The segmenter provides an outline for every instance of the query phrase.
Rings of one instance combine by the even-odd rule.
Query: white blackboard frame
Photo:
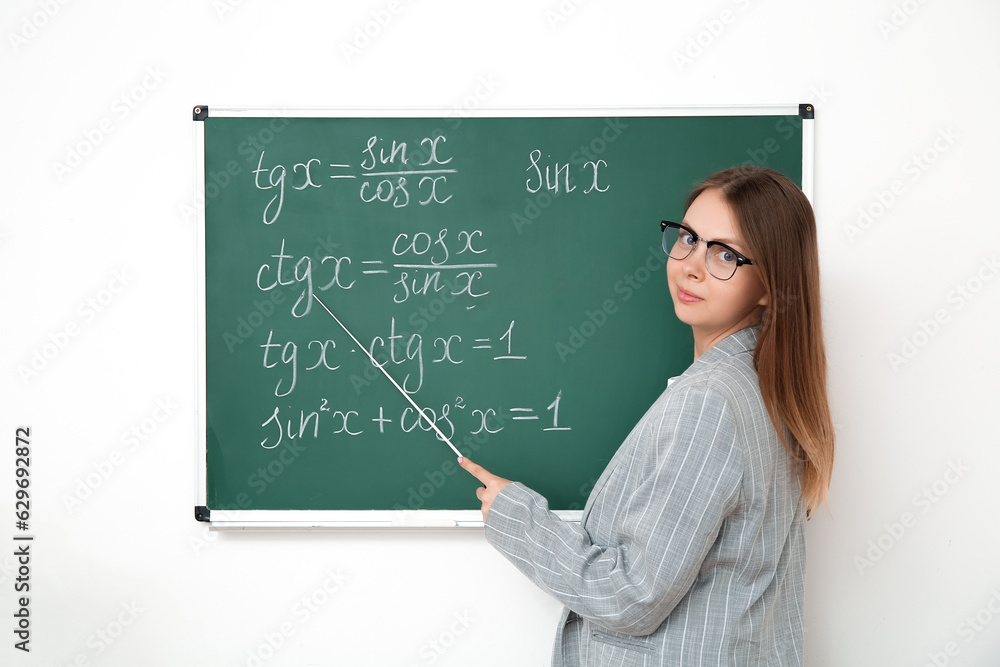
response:
[[[207,508],[207,419],[205,229],[205,139],[203,122],[194,122],[195,208],[198,214],[196,252],[196,372],[197,382],[195,519],[209,524],[211,530],[301,530],[324,529],[357,530],[449,529],[483,529],[483,522],[480,510],[223,510]],[[575,117],[632,116],[708,116],[799,115],[802,119],[802,191],[813,204],[815,160],[814,106],[810,104],[732,105],[642,107],[496,107],[461,110],[459,117]],[[363,117],[378,118],[411,117],[443,118],[455,116],[457,110],[437,107],[406,108],[402,107],[365,108],[349,107],[325,108],[274,108],[220,107],[201,105],[194,107],[195,121],[203,113],[212,117],[309,118]],[[565,521],[581,521],[582,511],[559,510],[554,513]]]

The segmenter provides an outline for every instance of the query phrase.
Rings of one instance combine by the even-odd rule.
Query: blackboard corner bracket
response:
[[[811,103],[799,103],[799,114],[802,119],[814,119],[815,106]]]
[[[196,520],[200,522],[211,522],[211,511],[208,507],[204,506],[195,506],[195,512],[194,512]]]
[[[209,115],[209,109],[207,105],[196,105],[193,109],[193,121],[204,121]]]

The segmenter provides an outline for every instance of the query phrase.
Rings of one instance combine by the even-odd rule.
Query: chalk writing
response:
[[[400,386],[408,393],[414,394],[420,390],[424,383],[426,363],[446,363],[460,365],[472,350],[493,350],[490,338],[475,338],[455,333],[426,338],[431,340],[428,357],[425,349],[425,336],[419,333],[406,334],[398,330],[395,316],[389,318],[388,336],[376,335],[372,337],[367,349],[379,367],[395,368],[400,365],[405,373]],[[262,343],[261,366],[278,376],[274,386],[274,396],[286,397],[295,390],[301,370],[307,372],[317,370],[321,373],[341,370],[344,359],[356,351],[344,346],[339,349],[333,339],[311,339],[305,343],[277,338],[272,328],[268,332],[266,342]],[[493,361],[526,361],[528,356],[513,354],[512,333],[516,322],[512,319],[504,332],[499,338],[500,342],[506,340],[505,352],[491,357]],[[467,349],[463,350],[463,340]],[[306,348],[300,353],[300,347]]]
[[[437,231],[435,239],[427,232],[397,234],[390,250],[397,261],[387,265],[386,260],[370,259],[360,260],[361,276],[388,275],[389,267],[400,270],[393,285],[398,286],[393,295],[393,302],[399,304],[416,295],[435,295],[442,292],[453,298],[464,294],[473,300],[491,293],[481,286],[485,276],[484,270],[497,268],[497,263],[483,262],[447,261],[463,255],[471,257],[488,251],[482,243],[483,232],[462,230],[455,236],[454,245],[447,244],[448,228]],[[311,312],[314,291],[325,292],[332,289],[349,290],[358,282],[353,257],[328,255],[314,257],[309,255],[297,256],[286,252],[286,239],[282,238],[280,248],[260,264],[256,276],[256,286],[261,291],[267,292],[280,287],[296,286],[297,296],[288,309],[294,318],[304,317]]]
[[[535,194],[544,189],[551,192],[553,196],[574,191],[578,188],[572,181],[569,162],[563,163],[556,161],[550,164],[542,161],[542,150],[534,149],[528,154],[529,164],[526,170],[530,175],[525,182],[526,191]],[[584,162],[580,171],[590,179],[590,184],[582,193],[587,194],[595,191],[603,193],[609,189],[610,185],[606,185],[602,188],[599,183],[600,167],[607,167],[607,162],[601,159]]]
[[[276,405],[261,423],[263,437],[259,445],[266,449],[274,449],[287,440],[319,439],[324,438],[333,443],[338,439],[331,436],[350,439],[367,433],[391,436],[418,430],[433,433],[435,425],[449,440],[459,433],[475,435],[482,433],[494,434],[508,428],[517,430],[520,422],[542,422],[534,407],[514,407],[506,409],[499,407],[478,407],[470,410],[463,397],[457,397],[454,401],[424,408],[420,412],[409,406],[396,413],[387,413],[385,405],[349,409],[345,406],[336,406],[324,397],[316,409]],[[541,431],[570,431],[571,427],[558,425],[558,405],[563,396],[560,389],[556,398],[545,410],[556,410],[550,426],[535,427]]]
[[[260,193],[257,223],[274,228],[273,245],[255,261],[254,287],[260,292],[284,291],[292,295],[279,308],[294,322],[313,315],[314,296],[327,292],[346,294],[354,290],[373,296],[372,307],[386,309],[383,327],[360,339],[371,358],[359,362],[357,346],[329,331],[330,338],[276,322],[259,332],[257,366],[267,380],[267,392],[277,400],[301,400],[318,386],[305,378],[321,379],[319,386],[350,385],[360,397],[360,387],[373,381],[367,371],[359,376],[358,365],[390,372],[407,394],[416,394],[438,378],[447,382],[447,376],[434,369],[456,368],[471,361],[514,365],[530,360],[520,345],[532,328],[507,317],[502,324],[464,323],[458,315],[431,326],[450,304],[461,303],[455,311],[468,312],[493,294],[490,277],[500,266],[492,252],[489,233],[478,225],[398,230],[359,220],[370,242],[358,247],[350,224],[338,224],[322,250],[303,243],[294,230],[311,199],[328,189],[327,197],[354,197],[386,214],[409,207],[446,206],[460,195],[453,180],[460,170],[447,136],[437,131],[416,137],[367,135],[361,146],[333,142],[294,159],[281,152],[283,136],[252,154],[257,166],[249,174],[254,192]],[[433,432],[435,426],[450,438],[460,429],[469,434],[494,433],[520,423],[539,423],[541,431],[566,431],[572,428],[560,422],[561,389],[548,404],[509,407],[468,405],[463,397],[419,412],[410,406],[390,415],[383,406],[331,395],[313,409],[278,403],[259,420],[262,448],[270,449],[290,440],[331,436],[353,438],[367,432]],[[585,194],[607,192],[606,160],[561,161],[535,147],[527,155],[525,188],[528,193]],[[420,332],[404,332],[394,307],[415,302],[409,322],[420,324]],[[310,332],[326,330],[310,326]]]
[[[302,256],[294,263],[290,276],[285,269],[284,260],[292,260],[294,256],[285,253],[285,239],[282,238],[279,252],[269,256],[277,261],[273,267],[270,262],[262,263],[257,271],[256,284],[258,289],[266,292],[281,286],[286,286],[304,283],[304,287],[291,306],[291,314],[296,318],[306,316],[312,308],[313,294],[313,259],[308,255]],[[350,257],[338,257],[328,255],[321,257],[320,264],[329,280],[318,288],[322,292],[332,288],[349,289],[353,287],[355,281],[344,282],[341,278],[342,267],[352,264]]]

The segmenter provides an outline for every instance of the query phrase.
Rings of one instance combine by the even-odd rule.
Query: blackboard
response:
[[[463,452],[497,474],[523,482],[546,496],[554,510],[578,511],[616,448],[673,375],[681,374],[694,358],[690,330],[676,320],[667,290],[659,221],[683,216],[683,198],[702,177],[735,164],[759,164],[776,169],[801,184],[809,175],[812,108],[801,105],[769,109],[742,109],[495,112],[466,118],[423,112],[260,112],[197,107],[195,113],[204,204],[200,257],[201,416],[198,518],[335,516],[337,512],[473,511],[477,482],[457,467],[454,454],[313,297],[321,299]]]

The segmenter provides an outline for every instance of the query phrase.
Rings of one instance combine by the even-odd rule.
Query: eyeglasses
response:
[[[725,244],[718,241],[709,241],[699,237],[689,228],[679,223],[662,221],[661,225],[663,250],[671,258],[677,260],[683,260],[692,254],[700,241],[705,241],[707,247],[706,258],[706,267],[709,273],[719,280],[729,280],[735,273],[738,267],[752,264],[751,260]]]

